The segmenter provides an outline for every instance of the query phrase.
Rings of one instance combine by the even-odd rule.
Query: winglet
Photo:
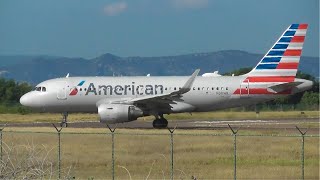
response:
[[[178,92],[179,94],[183,94],[191,90],[193,84],[196,77],[200,71],[200,69],[196,69],[195,71],[188,80]]]

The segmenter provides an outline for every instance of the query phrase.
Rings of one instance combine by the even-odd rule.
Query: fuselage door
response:
[[[243,98],[249,97],[250,92],[249,85],[249,80],[247,79],[245,80],[240,82],[240,97]]]
[[[67,98],[67,83],[63,81],[58,82],[56,83],[57,91],[57,99],[60,100],[66,100]]]

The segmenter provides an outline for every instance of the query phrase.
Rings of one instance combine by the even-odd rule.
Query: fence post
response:
[[[0,129],[0,147],[1,145],[0,150],[0,160],[2,163],[3,157],[3,129],[6,127],[7,123],[1,128]]]
[[[61,179],[61,134],[62,126],[59,130],[52,122],[52,124],[56,130],[58,134],[58,179]]]
[[[237,145],[236,141],[237,133],[239,129],[235,130],[228,124],[229,127],[233,134],[234,138],[234,180],[238,179],[237,178]]]
[[[175,126],[175,128],[171,130],[169,127],[168,129],[170,133],[171,141],[170,140],[171,144],[170,142],[171,149],[170,154],[171,152],[171,180],[173,180],[174,174],[174,161],[173,157],[174,159],[173,148],[174,145],[173,142],[174,144],[173,139],[173,134],[176,128]]]
[[[305,134],[306,134],[308,130],[307,130],[304,132],[302,132],[296,125],[296,128],[301,134],[302,139],[301,144],[301,179],[304,180],[304,150],[305,138]]]
[[[3,157],[3,149],[2,140],[2,136],[3,128],[1,128],[0,131],[0,144],[1,148],[0,153],[0,160],[2,163]]]
[[[115,166],[114,151],[114,133],[116,129],[117,128],[111,129],[108,124],[107,126],[111,133],[112,137],[112,179],[114,180],[115,178],[115,171],[114,166]]]

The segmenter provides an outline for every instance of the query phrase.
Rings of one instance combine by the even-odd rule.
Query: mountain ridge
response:
[[[151,76],[176,75],[189,75],[197,68],[201,68],[201,74],[218,70],[220,74],[244,67],[254,67],[264,55],[251,53],[245,51],[235,50],[225,50],[223,51],[185,54],[174,56],[142,57],[141,56],[125,57],[118,56],[110,53],[106,53],[94,58],[89,59],[73,57],[65,57],[41,55],[37,56],[28,55],[8,56],[0,56],[0,77],[11,78],[19,81],[23,81],[35,84],[48,79],[59,77],[64,77],[68,72],[72,76],[103,76],[124,75],[126,76],[151,74]],[[317,77],[319,76],[319,57],[309,57],[303,56],[300,61],[299,70]]]

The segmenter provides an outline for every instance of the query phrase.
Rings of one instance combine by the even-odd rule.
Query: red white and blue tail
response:
[[[247,80],[250,82],[293,82],[295,78],[297,71],[302,51],[302,49],[305,38],[308,25],[306,24],[291,24],[286,30],[267,53],[261,60],[253,70],[243,76],[247,76]]]

